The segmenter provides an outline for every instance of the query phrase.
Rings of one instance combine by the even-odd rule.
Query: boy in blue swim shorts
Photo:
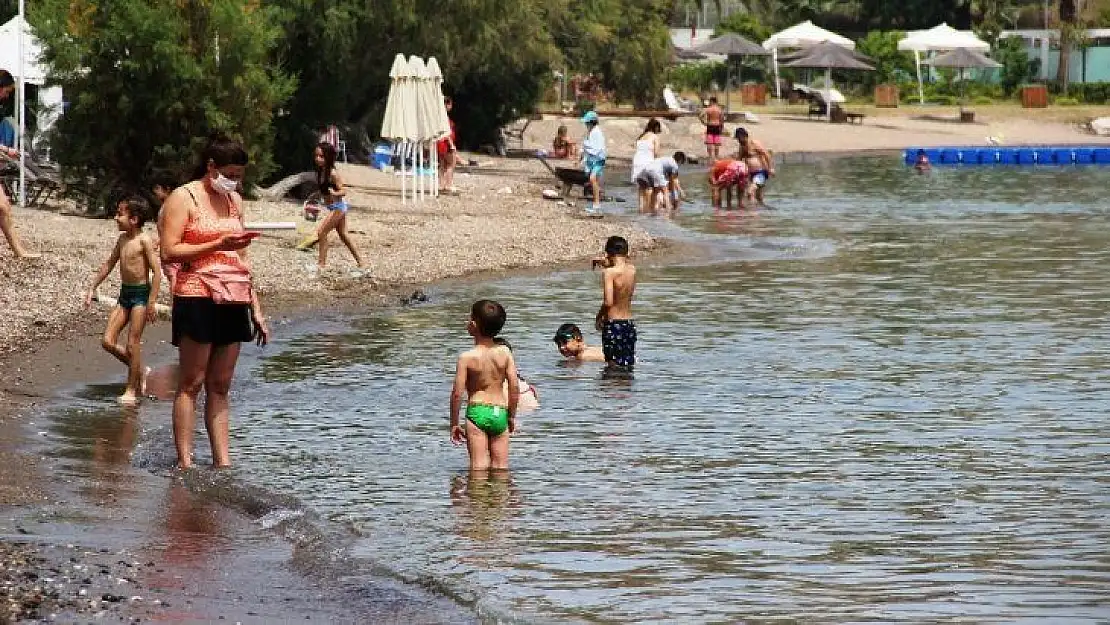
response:
[[[504,326],[506,319],[505,309],[493,300],[479,300],[473,304],[466,330],[474,339],[474,347],[459,356],[450,400],[450,434],[452,442],[457,445],[467,442],[470,470],[508,469],[509,437],[516,429],[516,414],[520,393],[519,375],[510,348],[495,343],[495,338]],[[465,428],[460,422],[460,409],[464,394],[467,398]]]
[[[127,386],[118,401],[126,405],[133,405],[139,402],[145,387],[145,373],[141,361],[141,340],[146,324],[156,321],[156,305],[161,276],[161,266],[154,249],[153,241],[141,231],[151,212],[148,202],[140,198],[132,198],[119,202],[115,222],[120,233],[109,259],[100,267],[85,297],[86,308],[90,305],[97,289],[116,265],[120,265],[121,290],[117,301],[110,314],[102,342],[103,348],[128,367]],[[120,347],[117,343],[120,333],[129,325],[130,327],[125,347]]]
[[[597,259],[603,268],[602,274],[603,302],[596,317],[596,328],[602,333],[603,351],[608,367],[630,369],[635,365],[635,347],[637,339],[637,329],[632,317],[632,300],[636,286],[636,269],[629,259],[629,246],[627,240],[619,236],[611,236],[606,242],[604,259]]]
[[[592,187],[593,197],[593,205],[585,210],[589,216],[600,216],[601,182],[607,157],[606,139],[599,126],[599,117],[595,111],[588,111],[581,120],[586,126],[587,132],[582,144],[584,167],[585,172],[589,177],[589,181]]]

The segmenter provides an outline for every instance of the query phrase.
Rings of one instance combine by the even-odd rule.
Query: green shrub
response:
[[[1053,104],[1060,106],[1078,106],[1080,103],[1078,99],[1072,97],[1068,97],[1058,97],[1054,100]]]
[[[986,96],[976,96],[972,99],[972,103],[976,105],[990,105],[995,103],[994,99]]]
[[[929,102],[935,104],[945,106],[953,106],[957,104],[958,100],[955,96],[945,95],[936,95],[928,99]]]
[[[150,187],[153,169],[166,169],[182,175],[195,163],[197,149],[212,132],[224,132],[242,141],[249,153],[248,184],[273,171],[273,116],[292,94],[296,82],[269,60],[281,36],[279,11],[247,0],[214,0],[202,3],[102,1],[75,15],[70,0],[44,0],[35,4],[31,15],[54,81],[64,89],[69,106],[52,130],[51,145],[67,179],[96,182],[89,187],[102,189],[90,210],[110,208],[109,194],[122,191],[139,192]],[[71,15],[69,20],[53,17]]]

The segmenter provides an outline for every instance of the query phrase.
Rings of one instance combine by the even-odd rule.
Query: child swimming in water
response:
[[[523,376],[520,376],[518,370],[518,378],[520,390],[520,396],[517,409],[518,412],[529,412],[534,410],[539,407],[538,392],[536,388],[527,382]],[[494,339],[494,344],[507,348],[510,352],[514,352],[511,343],[506,339],[498,337]],[[508,381],[506,380],[504,384],[506,396],[508,392]]]
[[[495,338],[505,324],[506,314],[501,304],[491,300],[479,300],[473,304],[466,331],[474,338],[474,348],[460,355],[450,399],[450,434],[452,442],[457,445],[466,442],[471,470],[508,469],[509,437],[516,429],[516,413],[520,395],[519,375],[511,351],[495,343]],[[464,394],[467,398],[465,427],[460,424],[459,412]]]
[[[96,290],[116,265],[120,265],[121,290],[116,304],[110,313],[102,341],[103,348],[128,367],[127,385],[123,394],[118,399],[121,404],[133,405],[139,402],[144,390],[144,373],[141,361],[141,340],[146,324],[156,321],[156,305],[161,276],[160,264],[155,254],[153,241],[141,231],[150,213],[149,203],[140,198],[131,198],[118,203],[115,221],[120,234],[109,258],[99,269],[85,297],[85,307],[90,306]],[[130,324],[126,345],[123,349],[117,343],[120,333]]]
[[[914,168],[919,173],[925,173],[931,169],[931,165],[927,154],[924,149],[919,149],[917,153]]]
[[[584,340],[582,332],[577,325],[570,323],[564,323],[558,329],[553,340],[560,353],[568,360],[586,362],[605,362],[605,357],[601,348],[587,345]]]

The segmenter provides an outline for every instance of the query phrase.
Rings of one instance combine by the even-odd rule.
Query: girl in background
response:
[[[318,247],[318,266],[323,269],[327,263],[328,236],[332,230],[336,231],[341,241],[351,253],[359,267],[363,267],[363,260],[347,229],[347,214],[349,206],[345,199],[346,192],[341,178],[335,168],[337,153],[332,143],[322,142],[315,147],[314,158],[319,196],[328,209],[328,214],[317,229],[316,236]]]
[[[636,184],[637,180],[644,169],[659,157],[661,124],[657,119],[653,118],[648,121],[644,130],[636,142],[632,164],[631,181]],[[654,208],[649,203],[651,192],[649,188],[646,193],[640,188],[639,197],[639,208],[641,212],[646,212]]]

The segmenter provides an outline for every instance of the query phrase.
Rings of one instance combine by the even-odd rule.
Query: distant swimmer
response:
[[[595,325],[602,335],[604,357],[609,367],[632,368],[635,363],[635,348],[637,340],[637,329],[632,316],[632,301],[636,286],[636,268],[629,259],[629,244],[622,236],[610,236],[605,245],[605,258],[601,259],[603,302],[596,316]]]
[[[517,429],[516,416],[520,393],[519,376],[511,350],[495,343],[495,338],[506,322],[506,312],[502,305],[492,300],[479,300],[473,304],[466,331],[474,338],[474,348],[460,355],[450,398],[450,438],[457,445],[467,442],[470,470],[508,469],[509,437]],[[465,427],[460,422],[460,409],[464,394],[467,399]]]
[[[744,162],[727,158],[716,161],[711,168],[708,175],[708,180],[712,196],[712,204],[714,208],[721,208],[724,198],[724,208],[731,209],[733,188],[737,190],[738,203],[740,208],[744,208],[742,190],[746,184],[748,175],[747,167]]]
[[[576,325],[571,323],[564,323],[558,329],[553,340],[560,353],[569,360],[585,362],[605,362],[604,351],[600,347],[586,345],[581,329]]]
[[[919,149],[915,160],[914,169],[919,173],[924,173],[931,170],[931,164],[927,154],[924,149]]]

